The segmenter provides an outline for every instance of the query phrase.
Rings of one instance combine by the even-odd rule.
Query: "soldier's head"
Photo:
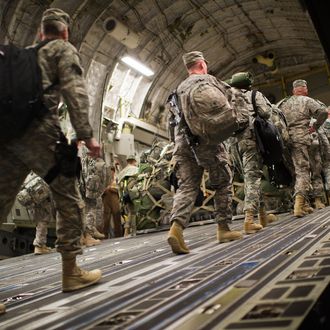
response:
[[[206,61],[202,52],[198,51],[194,51],[186,53],[185,53],[182,57],[184,64],[186,67],[189,74],[207,74],[207,66],[208,62]]]
[[[127,156],[126,160],[128,165],[132,165],[137,166],[137,160],[135,156],[134,155],[130,155],[128,156]]]
[[[49,8],[43,13],[41,23],[40,36],[41,40],[50,39],[62,39],[67,41],[69,36],[69,28],[71,20],[69,15],[61,9],[55,8]]]
[[[254,81],[254,79],[252,73],[248,72],[240,72],[233,74],[231,78],[229,84],[233,87],[237,87],[235,88],[250,90]]]
[[[299,79],[300,80],[295,80],[293,83],[293,95],[300,96],[307,96],[308,94],[307,82],[305,80]]]

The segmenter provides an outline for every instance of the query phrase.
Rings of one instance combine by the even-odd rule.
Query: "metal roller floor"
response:
[[[61,293],[60,255],[56,253],[41,256],[27,255],[0,261],[0,300],[6,304],[7,313],[0,316],[0,329],[48,329],[183,329],[291,329],[307,329],[318,320],[315,329],[329,329],[330,295],[330,206],[298,220],[289,214],[281,215],[280,219],[255,235],[245,236],[243,240],[217,245],[215,237],[216,225],[192,226],[185,231],[185,238],[192,252],[188,255],[174,256],[166,243],[166,232],[149,233],[128,239],[114,239],[103,241],[101,245],[85,249],[83,256],[79,257],[79,264],[87,269],[102,268],[103,278],[100,284],[74,293]],[[232,223],[232,229],[242,229],[242,219]]]

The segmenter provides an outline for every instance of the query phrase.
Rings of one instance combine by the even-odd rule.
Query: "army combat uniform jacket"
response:
[[[83,76],[83,72],[77,50],[68,42],[61,40],[52,40],[38,51],[38,61],[41,67],[43,87],[46,88],[55,84],[44,96],[45,103],[50,111],[40,119],[35,119],[22,138],[13,140],[9,143],[0,146],[0,220],[4,220],[12,207],[15,197],[27,174],[32,170],[41,177],[45,177],[47,173],[56,163],[56,156],[55,152],[57,143],[60,137],[60,128],[57,110],[61,95],[68,107],[70,118],[78,139],[87,139],[92,137],[92,129],[88,121],[88,112],[89,108],[88,97]],[[84,204],[79,193],[76,177],[69,177],[60,174],[49,184],[58,211],[57,228],[57,250],[62,253],[79,255],[82,251],[79,241],[82,229]]]
[[[175,131],[175,146],[173,154],[175,164],[175,172],[179,182],[179,187],[175,195],[171,215],[171,222],[175,220],[185,227],[188,225],[193,207],[198,194],[204,169],[209,172],[209,177],[212,188],[215,192],[214,198],[215,218],[215,222],[226,222],[231,220],[232,213],[231,206],[232,195],[231,191],[232,175],[227,152],[222,143],[201,141],[194,149],[197,159],[189,147],[185,137],[180,128],[181,121]],[[190,89],[193,85],[193,80],[190,85],[191,76],[178,86],[178,94],[185,89],[188,94]],[[230,110],[231,106],[227,99],[222,85],[219,82],[219,89],[224,91],[218,98],[223,98],[223,102]],[[216,79],[210,75],[214,81],[216,84]]]
[[[311,143],[311,139],[309,131],[309,125],[311,118],[317,119],[313,125],[316,130],[323,124],[327,117],[327,110],[324,104],[306,96],[292,96],[289,98],[279,103],[280,107],[286,118],[288,124],[289,140],[289,144],[296,177],[295,182],[294,193],[303,195],[307,198],[311,188],[310,169],[310,162],[308,150]]]

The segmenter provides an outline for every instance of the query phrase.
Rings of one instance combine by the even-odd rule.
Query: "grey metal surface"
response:
[[[101,268],[104,274],[101,284],[73,293],[61,293],[60,258],[58,253],[41,256],[27,255],[0,261],[0,299],[7,305],[7,314],[0,316],[0,329],[191,329],[272,329],[276,327],[282,329],[298,329],[312,309],[314,304],[325,291],[330,281],[330,207],[300,219],[287,215],[255,235],[245,236],[243,240],[219,245],[215,239],[216,224],[190,227],[184,233],[192,252],[188,255],[176,256],[172,254],[166,242],[166,232],[151,233],[128,239],[105,240],[100,246],[86,249],[84,255],[79,258],[79,264],[88,269]],[[242,229],[242,220],[233,222],[233,228]]]

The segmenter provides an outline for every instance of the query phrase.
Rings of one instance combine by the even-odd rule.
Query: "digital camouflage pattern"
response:
[[[311,139],[312,141],[310,146],[309,147],[309,155],[311,174],[311,181],[312,189],[311,196],[315,198],[318,197],[322,197],[324,190],[322,175],[322,166],[323,162],[322,161],[320,145],[319,136],[317,132],[313,132],[312,134],[311,132]]]
[[[34,247],[35,246],[41,247],[46,245],[47,241],[48,225],[49,227],[50,222],[55,221],[54,207],[51,200],[47,200],[41,205],[29,208],[28,209],[29,216],[36,222],[36,234],[33,243]]]
[[[18,192],[25,178],[32,169],[39,177],[44,177],[55,164],[55,151],[56,143],[60,138],[60,128],[57,107],[60,101],[60,95],[62,95],[67,105],[72,124],[76,131],[78,139],[92,138],[92,129],[88,121],[88,112],[89,108],[88,97],[83,77],[83,71],[80,64],[77,50],[67,42],[60,40],[53,40],[46,45],[39,51],[38,58],[42,72],[43,86],[45,88],[54,83],[58,83],[57,87],[49,91],[45,96],[45,102],[51,111],[41,119],[34,121],[28,129],[22,138],[14,140],[9,143],[0,145],[0,166],[1,170],[0,183],[0,221],[4,221],[9,213]],[[57,211],[57,237],[56,246],[58,252],[66,254],[81,254],[80,237],[82,232],[84,213],[84,203],[81,198],[76,177],[66,177],[60,174],[51,182],[50,187]]]
[[[36,223],[36,234],[33,243],[34,247],[35,246],[41,247],[47,244],[47,239],[48,227],[50,223],[55,221],[55,212],[49,187],[44,180],[35,174],[36,173],[31,172],[27,177],[24,183],[20,192],[18,193],[17,198],[20,203],[27,208],[28,213],[30,218]]]
[[[310,174],[310,170],[309,149],[311,142],[309,131],[309,125],[311,118],[315,118],[314,128],[317,130],[327,118],[327,111],[325,105],[307,96],[292,96],[282,102],[279,102],[279,106],[286,118],[288,124],[289,142],[289,147],[295,171],[295,181],[294,194],[300,194],[307,197],[310,190],[311,183]]]
[[[42,81],[44,89],[51,85],[59,80],[58,84],[48,92],[44,94],[45,103],[52,113],[56,113],[59,101],[59,95],[63,96],[69,112],[70,120],[75,131],[78,140],[83,140],[92,137],[92,129],[87,119],[89,111],[89,101],[85,83],[83,68],[80,64],[80,59],[77,49],[71,44],[62,40],[55,40],[48,43],[39,50],[38,55],[38,62],[42,71]]]
[[[190,218],[200,187],[204,170],[208,171],[210,187],[214,192],[213,198],[214,206],[214,215],[216,223],[221,223],[230,222],[232,217],[232,208],[231,210],[232,196],[231,188],[232,180],[232,175],[229,162],[228,155],[223,145],[204,145],[200,144],[196,149],[196,153],[199,160],[199,165],[192,154],[187,154],[190,150],[186,147],[187,152],[180,154],[176,152],[174,155],[175,171],[178,181],[179,186],[175,194],[173,204],[171,215],[171,221],[179,222],[184,227],[188,226]]]
[[[95,233],[94,232],[95,228],[102,228],[103,218],[103,210],[102,195],[106,187],[107,174],[106,167],[104,160],[100,158],[94,159],[87,155],[82,158],[82,175],[84,176],[85,188],[84,194],[85,198],[84,198],[86,206],[86,231],[91,234]]]
[[[249,210],[253,210],[256,214],[263,203],[263,197],[261,189],[261,181],[263,173],[262,169],[263,165],[261,156],[258,151],[252,124],[253,122],[253,118],[254,110],[250,110],[250,116],[249,121],[250,125],[230,140],[231,144],[229,148],[234,159],[236,151],[236,163],[241,166],[242,175],[244,178],[244,211]],[[271,103],[264,97],[262,93],[258,92],[256,94],[256,100],[257,112],[261,117],[266,119],[270,118],[272,111]],[[246,96],[249,103],[245,105],[249,109],[251,109],[252,99],[252,91],[242,90],[242,91]]]
[[[230,86],[223,82],[218,81],[215,77],[205,74],[192,74],[177,87],[177,93],[179,98],[180,108],[183,114],[192,134],[198,136],[203,143],[218,143],[223,141],[227,138],[232,135],[234,131],[238,129],[238,114],[236,110],[228,100],[226,96],[230,90]]]

